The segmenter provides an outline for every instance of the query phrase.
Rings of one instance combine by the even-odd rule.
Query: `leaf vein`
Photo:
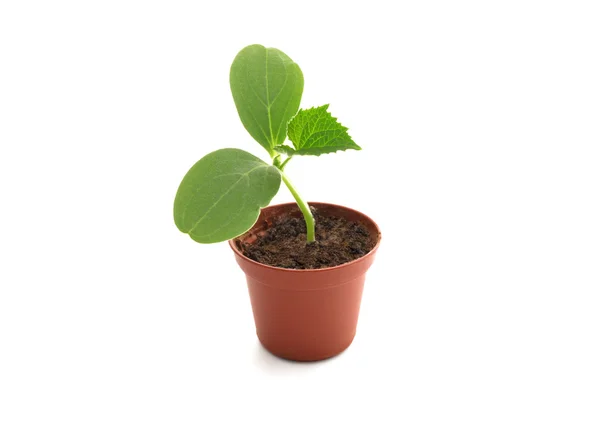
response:
[[[207,210],[196,222],[193,226],[189,231],[190,232],[194,231],[196,228],[208,215],[218,204],[225,196],[229,194],[240,181],[249,178],[249,174],[258,169],[262,168],[269,167],[269,165],[261,165],[256,167],[245,173],[223,193]]]

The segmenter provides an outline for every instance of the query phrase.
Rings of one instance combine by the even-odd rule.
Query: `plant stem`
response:
[[[284,161],[283,162],[279,167],[281,171],[282,170],[283,171],[287,163],[291,160],[292,156],[290,156]]]
[[[281,175],[284,183],[292,194],[298,205],[302,213],[306,223],[307,231],[307,243],[311,243],[315,241],[315,222],[309,206],[300,196],[288,178],[286,174],[281,171]]]

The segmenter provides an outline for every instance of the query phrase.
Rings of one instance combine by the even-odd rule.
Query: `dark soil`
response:
[[[322,216],[313,209],[316,224],[315,233],[316,241],[310,244],[306,244],[306,226],[303,217],[282,216],[276,219],[270,227],[258,235],[253,243],[238,242],[239,248],[246,257],[264,264],[277,267],[296,269],[314,269],[332,267],[354,260],[363,256],[373,249],[375,242],[370,238],[368,229],[362,224],[357,222],[352,222],[340,217]]]

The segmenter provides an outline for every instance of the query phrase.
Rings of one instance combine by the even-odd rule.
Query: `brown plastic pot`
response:
[[[243,242],[253,242],[258,234],[270,226],[277,215],[288,214],[302,216],[295,202],[267,207],[263,209],[256,224],[245,234],[229,242],[238,263],[246,275],[258,338],[264,347],[274,355],[296,361],[313,361],[325,359],[341,353],[352,343],[355,335],[366,272],[372,264],[381,239],[381,234],[375,222],[365,215],[353,209],[326,203],[309,203],[319,209],[319,213],[343,217],[349,220],[364,223],[376,245],[368,254],[356,260],[330,268],[300,270],[279,268],[259,263],[244,256],[238,246]]]

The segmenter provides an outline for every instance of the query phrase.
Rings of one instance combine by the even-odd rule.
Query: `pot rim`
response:
[[[317,202],[308,202],[308,204],[317,206],[319,205],[332,206],[335,208],[343,209],[358,214],[371,222],[376,230],[378,238],[374,247],[365,255],[356,259],[336,266],[316,269],[292,269],[267,265],[251,259],[245,256],[237,247],[234,241],[238,237],[228,240],[228,244],[236,255],[243,260],[252,264],[266,269],[270,269],[295,273],[313,273],[330,271],[339,269],[356,264],[361,261],[365,260],[376,252],[381,242],[382,236],[380,228],[374,220],[365,214],[352,208],[331,203]],[[271,205],[260,209],[262,210],[297,204],[295,202],[289,202],[285,203]]]

